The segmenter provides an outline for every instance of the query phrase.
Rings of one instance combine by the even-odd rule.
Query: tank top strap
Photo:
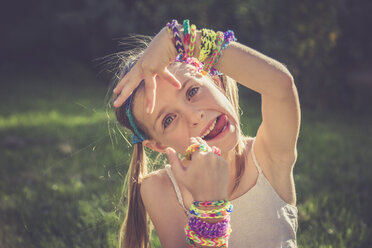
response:
[[[189,216],[189,212],[188,211],[185,207],[184,205],[182,196],[179,188],[172,171],[171,168],[170,164],[168,164],[164,166],[169,177],[170,178],[175,190],[177,197],[178,200],[180,204],[183,208],[187,216]]]
[[[251,151],[253,160],[255,165],[257,169],[260,174],[262,173],[262,170],[256,158],[254,150],[254,144],[256,140],[256,137],[254,137],[252,142],[252,146]]]

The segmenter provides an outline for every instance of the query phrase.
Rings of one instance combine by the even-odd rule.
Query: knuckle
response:
[[[141,66],[141,68],[145,71],[149,71],[151,72],[155,70],[155,68],[153,64],[154,63],[149,62],[151,61],[146,60],[142,61]]]

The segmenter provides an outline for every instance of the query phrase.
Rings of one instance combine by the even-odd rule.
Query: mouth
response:
[[[199,136],[203,139],[207,141],[215,138],[221,136],[220,134],[224,133],[224,132],[229,126],[229,122],[227,116],[224,114],[223,114],[219,116],[209,125],[209,127]]]

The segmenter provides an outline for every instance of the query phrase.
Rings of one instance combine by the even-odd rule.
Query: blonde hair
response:
[[[136,143],[133,148],[131,160],[123,185],[122,196],[126,195],[127,201],[127,209],[124,221],[121,227],[119,237],[119,248],[147,248],[150,243],[153,226],[147,215],[140,193],[141,182],[151,170],[153,167],[150,160],[146,155],[145,149],[141,143]],[[115,75],[117,82],[127,74],[142,54],[144,49],[147,47],[147,43],[141,39],[142,45],[145,44],[143,48],[128,51],[116,54],[119,61],[119,66]],[[217,86],[226,96],[233,106],[240,124],[240,111],[239,104],[238,89],[236,81],[225,75],[222,75],[218,77],[221,84]],[[235,148],[236,164],[236,168],[235,183],[233,189],[234,192],[237,188],[244,171],[244,158],[241,156],[244,149],[243,137],[240,126],[238,126],[241,138]],[[133,132],[132,128],[127,117],[124,104],[114,110],[117,119],[120,124]],[[144,126],[136,120],[135,121],[138,129],[150,140],[151,136]],[[143,81],[140,86],[132,93],[134,95],[139,87],[143,87]]]

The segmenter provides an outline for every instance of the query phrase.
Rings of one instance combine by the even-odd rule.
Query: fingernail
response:
[[[150,110],[151,112],[150,106],[147,106],[146,109],[147,114],[150,114]]]

